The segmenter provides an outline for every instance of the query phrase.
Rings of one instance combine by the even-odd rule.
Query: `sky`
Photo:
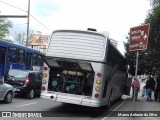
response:
[[[106,31],[109,33],[109,37],[113,39],[118,41],[118,48],[123,55],[125,51],[122,43],[127,41],[126,37],[131,27],[137,26],[141,25],[144,21],[148,13],[151,8],[149,0],[30,0],[30,31],[34,31],[34,33],[38,33],[39,30],[43,34],[51,34],[54,30],[61,29],[70,29],[87,30],[87,28],[93,28],[97,29],[97,32],[101,32]],[[0,0],[0,15],[27,15],[28,7],[28,0]],[[14,36],[16,32],[17,33],[26,32],[27,28],[27,18],[13,18],[9,19],[13,23],[13,27],[10,31],[10,36]],[[15,6],[18,8],[11,7]]]

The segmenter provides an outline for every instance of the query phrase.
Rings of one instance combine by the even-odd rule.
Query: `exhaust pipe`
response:
[[[50,96],[51,99],[54,99],[54,96]]]

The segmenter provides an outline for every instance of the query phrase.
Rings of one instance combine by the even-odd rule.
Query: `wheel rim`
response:
[[[34,90],[31,90],[30,93],[30,98],[33,98],[34,96]]]
[[[12,94],[10,93],[8,93],[6,98],[8,103],[9,102],[12,100]]]

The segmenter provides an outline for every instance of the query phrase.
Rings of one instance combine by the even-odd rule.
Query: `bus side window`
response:
[[[116,60],[115,59],[115,52],[112,46],[110,44],[109,46],[107,56],[107,62],[112,65],[114,65]]]
[[[32,60],[33,66],[35,65],[36,67],[37,63],[37,54],[33,54]]]
[[[18,63],[23,64],[24,64],[24,50],[20,49],[18,51]]]
[[[9,47],[8,54],[8,62],[13,63],[17,63],[17,49],[15,48]]]
[[[43,64],[42,57],[43,56],[39,55],[38,54],[37,61],[38,66],[42,66]]]
[[[5,62],[5,48],[1,47],[0,48],[0,64],[4,64]]]
[[[27,65],[31,65],[31,60],[32,54],[30,53],[26,53],[26,63]]]

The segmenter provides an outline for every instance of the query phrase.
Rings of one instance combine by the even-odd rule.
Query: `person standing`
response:
[[[135,100],[137,100],[139,91],[140,91],[140,81],[139,80],[135,78],[136,79],[132,82],[131,86],[132,84],[132,89],[133,93],[132,98],[134,98],[134,90],[135,92]]]
[[[160,76],[159,74],[156,80],[155,93],[154,92],[155,101],[157,101],[157,98],[159,102],[160,100]]]
[[[150,102],[151,101],[152,91],[156,90],[155,89],[155,83],[154,78],[151,78],[150,76],[149,81],[148,79],[145,86],[146,90],[147,101]]]

